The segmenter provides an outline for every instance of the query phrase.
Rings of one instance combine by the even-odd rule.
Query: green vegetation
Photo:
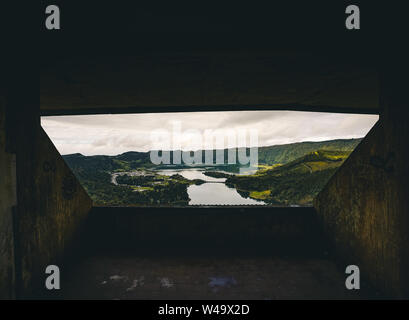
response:
[[[217,171],[212,171],[208,170],[204,172],[203,173],[203,174],[209,176],[209,177],[218,178],[227,178],[233,175],[231,174],[229,174]]]
[[[339,139],[335,140],[318,142],[304,142],[264,147],[259,148],[259,164],[273,165],[276,164],[285,164],[310,153],[318,150],[337,151],[352,151],[360,143],[362,139]]]
[[[271,194],[271,190],[266,190],[262,191],[251,191],[249,194],[250,197],[255,199],[264,200],[268,199],[269,195]]]
[[[187,192],[187,183],[177,178],[164,176],[153,173],[146,172],[146,175],[132,176],[124,174],[116,177],[117,186],[112,181],[112,172],[122,172],[127,171],[130,167],[135,169],[135,158],[129,161],[117,159],[107,156],[95,156],[87,157],[79,154],[64,156],[64,158],[73,171],[96,205],[105,206],[122,206],[145,205],[188,205],[189,199]],[[145,174],[143,170],[138,171]]]
[[[260,199],[270,204],[291,205],[308,205],[312,204],[313,199],[324,186],[337,169],[349,155],[351,151],[340,151],[318,150],[290,162],[284,165],[274,167],[271,169],[263,169],[252,175],[242,176],[236,175],[228,178],[226,184],[236,188],[243,196],[247,196],[256,199]]]
[[[264,201],[268,204],[293,205],[310,205],[315,196],[324,186],[337,169],[345,160],[362,139],[350,139],[348,140],[336,140],[320,142],[306,142],[259,148],[259,164],[258,171],[251,175],[235,175],[240,169],[240,165],[223,165],[206,168],[205,175],[216,178],[226,178],[226,186],[235,187],[242,196]],[[93,200],[95,205],[114,206],[155,205],[188,205],[190,200],[186,189],[193,184],[199,185],[205,182],[199,179],[189,180],[178,174],[172,176],[160,175],[156,170],[165,167],[153,165],[150,161],[149,152],[128,152],[115,156],[84,156],[80,154],[74,154],[62,156]],[[188,167],[183,165],[169,167],[172,169]],[[224,150],[226,162],[228,150]]]

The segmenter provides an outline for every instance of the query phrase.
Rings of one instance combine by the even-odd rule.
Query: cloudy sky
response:
[[[329,113],[285,111],[238,111],[234,112],[210,112],[143,114],[68,116],[42,117],[41,124],[61,154],[81,153],[85,155],[115,155],[129,151],[147,151],[158,148],[158,142],[164,150],[181,148],[185,150],[207,149],[209,145],[206,137],[212,133],[227,137],[227,133],[236,137],[236,141],[225,139],[226,146],[233,147],[240,143],[240,138],[243,134],[247,139],[247,146],[250,141],[250,135],[258,134],[258,146],[266,146],[304,141],[319,141],[343,138],[355,138],[364,137],[378,119],[378,115],[335,114]]]

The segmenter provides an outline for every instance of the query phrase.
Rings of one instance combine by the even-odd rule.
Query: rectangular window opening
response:
[[[373,115],[270,110],[272,111],[233,111],[121,114],[63,116],[41,117],[42,126],[93,201],[95,206],[220,206],[311,206],[315,197],[378,120],[378,115]]]

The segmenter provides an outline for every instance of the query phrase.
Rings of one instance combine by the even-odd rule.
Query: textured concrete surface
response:
[[[298,260],[294,259],[261,257],[253,258],[146,258],[106,256],[88,258],[73,267],[62,269],[61,291],[55,291],[48,294],[47,298],[62,299],[203,299],[232,299],[255,300],[292,299],[355,299],[366,298],[365,289],[358,291],[350,291],[345,288],[345,275],[331,262],[325,259],[308,259]]]
[[[62,61],[53,60],[41,69],[41,111],[51,113],[121,112],[139,110],[144,112],[178,108],[184,111],[199,110],[201,105],[216,108],[264,107],[317,111],[341,111],[373,112],[378,110],[377,78],[371,69],[322,57],[260,52],[228,55],[213,53],[140,56],[131,58],[113,57],[95,57]],[[316,206],[340,260],[345,264],[357,264],[361,269],[361,275],[390,296],[407,297],[409,285],[408,192],[408,101],[406,97],[407,72],[397,81],[392,81],[394,75],[382,79],[381,89],[382,115],[379,123],[333,178],[317,199]],[[43,286],[45,265],[67,258],[71,244],[92,204],[39,126],[38,111],[29,97],[38,97],[38,88],[32,88],[31,96],[20,88],[15,94],[14,108],[25,106],[26,110],[16,112],[15,145],[17,156],[17,192],[19,201],[15,236],[16,274],[21,298],[36,286]],[[123,298],[122,294],[135,291],[142,277],[146,277],[147,293],[157,292],[158,296],[166,297],[167,290],[176,290],[178,282],[186,287],[175,296],[182,298],[188,292],[197,297],[214,293],[208,283],[230,283],[233,287],[243,283],[245,288],[253,288],[241,296],[256,296],[254,286],[258,277],[245,279],[250,270],[257,269],[269,279],[278,279],[268,272],[278,271],[279,280],[267,284],[259,298],[266,299],[281,297],[306,297],[341,296],[337,278],[328,265],[316,273],[328,280],[317,281],[309,270],[309,260],[303,260],[293,266],[288,260],[265,270],[256,262],[249,263],[244,260],[195,260],[175,257],[169,260],[152,260],[96,258],[79,264],[66,274],[72,286],[66,297],[90,296],[95,297],[102,292],[101,286],[108,285],[107,299]],[[122,234],[118,241],[140,241],[141,248],[165,229],[165,240],[178,234],[178,226],[166,229],[162,219],[129,223],[133,219],[119,217],[112,226],[112,235],[104,234],[109,242],[113,235]],[[291,269],[295,272],[287,276],[297,280],[298,289],[294,291],[287,285],[284,291],[273,292],[274,288],[284,287],[282,274]],[[204,235],[206,230],[183,228],[190,231],[178,240],[188,243],[191,237]],[[1,220],[0,228],[8,232],[10,224]],[[118,291],[110,291],[110,287],[122,279]],[[192,226],[201,226],[187,217],[184,221]],[[190,279],[197,279],[198,283],[192,286],[187,277],[191,271]],[[240,272],[235,269],[241,262],[244,266]],[[291,229],[281,234],[296,234]],[[257,235],[257,227],[249,235]],[[297,242],[302,243],[305,237],[300,237]],[[132,231],[140,228],[134,237]],[[320,287],[317,282],[327,284]],[[186,267],[179,270],[177,265]],[[87,281],[95,281],[86,286]],[[96,280],[93,275],[100,275]]]
[[[296,53],[260,50],[240,52],[234,51],[170,52],[147,55],[99,57],[95,55],[67,58],[48,63],[41,69],[40,78],[41,111],[46,114],[93,112],[130,112],[180,109],[184,107],[184,111],[238,109],[246,106],[250,109],[270,107],[304,110],[312,110],[374,112],[378,112],[378,76],[374,69],[352,59],[341,59],[325,55],[302,52]]]
[[[78,182],[48,137],[39,125],[39,118],[34,114],[30,120],[30,113],[26,113],[24,118],[19,119],[15,144],[17,155],[18,214],[15,224],[15,233],[18,240],[15,246],[16,262],[16,277],[18,297],[30,297],[35,288],[44,286],[45,270],[48,265],[57,263],[63,259],[68,259],[83,229],[84,221],[92,205],[90,198]]]
[[[3,97],[0,97],[0,299],[10,299],[15,296],[14,251],[13,216],[13,208],[16,204],[16,178],[15,155],[6,151],[6,115]]]
[[[103,251],[123,249],[127,248],[139,252],[147,252],[170,249],[169,253],[194,254],[205,251],[213,253],[218,248],[222,255],[246,252],[273,253],[287,253],[302,254],[311,256],[322,250],[325,245],[322,233],[316,218],[315,208],[255,207],[228,207],[222,207],[146,208],[142,207],[116,208],[94,207],[90,213],[87,225],[86,243]]]
[[[409,178],[409,153],[408,149],[409,129],[407,121],[409,108],[403,84],[396,75],[384,77],[382,101],[383,110],[380,120],[332,178],[315,200],[315,206],[322,219],[328,238],[332,240],[336,252],[341,260],[360,267],[362,276],[370,280],[375,286],[391,296],[409,298],[409,210],[408,206],[409,192],[408,182]]]

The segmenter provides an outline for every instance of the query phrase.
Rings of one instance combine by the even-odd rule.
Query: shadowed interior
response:
[[[401,69],[391,68],[377,72],[371,62],[322,54],[280,53],[271,51],[237,52],[189,52],[129,56],[64,57],[51,59],[41,66],[40,102],[33,104],[38,93],[33,89],[21,94],[19,90],[2,91],[0,97],[1,127],[0,151],[1,189],[0,224],[1,235],[0,292],[1,298],[152,298],[240,298],[244,299],[309,298],[361,298],[372,296],[407,298],[409,285],[408,160],[407,98]],[[162,209],[92,208],[91,201],[40,126],[40,115],[225,110],[252,110],[257,109],[281,109],[381,114],[379,122],[336,173],[316,199],[315,208],[184,208]],[[49,264],[60,265],[71,285],[56,295],[44,291],[44,269]],[[344,288],[345,265],[357,264],[362,270],[362,290],[356,296]],[[145,285],[128,290],[140,276],[145,276]],[[227,276],[230,286],[210,286],[213,278],[224,283]],[[257,279],[267,279],[258,288]],[[286,273],[290,281],[281,280]],[[99,285],[107,280],[104,290]]]

